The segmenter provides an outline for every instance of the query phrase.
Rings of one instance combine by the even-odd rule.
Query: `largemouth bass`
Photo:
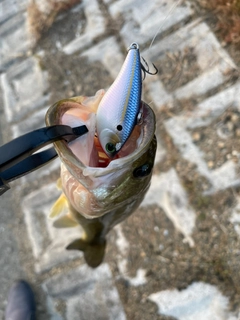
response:
[[[81,237],[68,245],[66,249],[75,249],[83,251],[85,259],[89,266],[96,267],[102,262],[105,250],[107,233],[116,225],[133,213],[140,204],[149,188],[157,144],[155,134],[155,116],[151,108],[145,103],[141,101],[141,107],[143,112],[141,125],[137,125],[123,147],[114,159],[110,160],[104,153],[98,140],[95,136],[95,122],[97,109],[104,94],[102,89],[92,98],[82,96],[60,101],[51,106],[46,115],[46,125],[65,124],[73,126],[84,124],[88,127],[89,132],[85,135],[68,144],[63,141],[54,142],[55,148],[62,162],[61,169],[61,181],[57,182],[63,193],[53,206],[50,216],[59,218],[53,223],[57,227],[73,227],[79,225],[84,229]]]
[[[77,249],[83,251],[86,262],[92,267],[96,267],[103,261],[106,243],[106,235],[110,229],[130,215],[140,204],[149,187],[156,149],[155,126],[155,115],[148,105],[141,101],[142,81],[140,72],[154,74],[144,67],[140,60],[139,46],[134,42],[129,48],[127,56],[118,76],[106,93],[102,90],[98,91],[94,97],[77,97],[67,100],[63,100],[53,105],[48,111],[46,117],[46,124],[50,126],[60,124],[76,127],[84,125],[88,128],[88,133],[67,144],[61,141],[55,143],[55,148],[62,162],[61,173],[61,179],[58,184],[62,189],[63,193],[52,208],[51,217],[60,216],[55,222],[55,227],[73,227],[80,224],[84,232],[81,238],[68,245],[67,249]]]

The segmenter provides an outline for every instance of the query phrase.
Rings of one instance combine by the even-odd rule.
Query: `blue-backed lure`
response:
[[[105,153],[112,159],[123,146],[129,137],[135,125],[141,121],[141,112],[140,107],[141,103],[142,81],[142,70],[144,73],[157,74],[157,68],[153,65],[155,69],[155,73],[151,73],[145,60],[143,59],[147,67],[147,68],[142,64],[139,51],[139,47],[137,43],[132,43],[128,49],[128,53],[123,65],[117,77],[101,101],[97,111],[97,130],[98,138]]]

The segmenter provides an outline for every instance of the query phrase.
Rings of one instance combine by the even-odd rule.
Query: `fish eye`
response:
[[[107,143],[105,147],[107,152],[111,153],[115,153],[116,151],[116,146],[112,143],[108,142],[110,143]]]
[[[147,163],[137,168],[133,171],[133,176],[136,178],[140,178],[148,176],[151,173],[152,169],[152,165],[148,163]]]

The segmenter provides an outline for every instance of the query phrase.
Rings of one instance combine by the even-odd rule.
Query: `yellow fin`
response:
[[[79,226],[79,224],[75,221],[71,219],[68,215],[64,215],[66,216],[61,217],[55,221],[54,220],[53,226],[57,228],[69,228]]]
[[[51,209],[49,216],[51,218],[53,218],[59,215],[66,209],[66,210],[68,209],[68,205],[67,200],[64,194],[62,193],[58,199],[56,201]]]
[[[59,190],[62,190],[62,181],[60,177],[57,181],[56,185]]]

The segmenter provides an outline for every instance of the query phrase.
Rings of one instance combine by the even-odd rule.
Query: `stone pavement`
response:
[[[97,81],[98,89],[109,86],[118,73],[125,56],[124,50],[132,41],[139,42],[142,54],[147,61],[155,63],[159,69],[159,75],[144,79],[144,99],[156,110],[158,146],[156,165],[150,190],[134,217],[150,211],[149,226],[153,226],[149,233],[149,240],[145,226],[139,229],[133,242],[127,221],[116,227],[109,236],[109,249],[104,263],[95,270],[88,268],[79,252],[65,251],[65,246],[77,237],[79,229],[55,229],[48,218],[49,209],[59,194],[54,184],[59,173],[59,159],[12,184],[12,189],[1,198],[0,233],[1,245],[0,274],[1,278],[0,295],[1,318],[6,304],[6,293],[15,277],[24,277],[32,283],[38,300],[38,319],[110,319],[140,319],[217,320],[240,320],[239,283],[234,284],[235,291],[228,290],[219,282],[193,274],[190,281],[177,287],[171,281],[164,287],[153,279],[156,274],[164,276],[164,268],[172,269],[171,261],[180,260],[177,242],[183,241],[181,249],[196,256],[201,222],[204,215],[196,204],[196,195],[192,191],[201,180],[198,195],[199,203],[206,207],[205,199],[215,199],[216,195],[226,195],[231,189],[235,199],[224,217],[219,218],[213,205],[211,216],[229,240],[235,241],[226,255],[237,262],[230,267],[233,281],[239,280],[240,228],[239,200],[238,189],[240,185],[239,170],[239,149],[235,149],[235,136],[239,137],[238,121],[240,117],[240,83],[235,74],[240,71],[232,59],[219,42],[207,24],[199,17],[188,1],[174,5],[176,1],[153,0],[148,3],[140,0],[84,0],[67,12],[60,15],[49,34],[52,47],[48,50],[43,41],[33,51],[27,23],[27,0],[0,0],[0,54],[1,144],[26,132],[44,126],[44,116],[53,99],[52,92],[57,91],[52,83],[53,73],[49,62],[48,68],[43,66],[49,53],[53,57],[63,56],[64,64],[57,67],[64,72],[64,98],[79,94],[89,94],[93,82]],[[140,239],[146,235],[146,243],[151,247],[150,233],[164,240],[155,240],[157,248],[152,250],[152,256],[142,250],[142,262],[130,268],[132,247],[141,251]],[[71,89],[71,78],[76,70],[68,70],[68,62],[74,60],[87,64],[86,72],[75,87]],[[107,74],[108,80],[94,79],[90,75],[96,65]],[[168,258],[165,253],[170,233],[173,238],[174,249]],[[147,257],[156,262],[150,269],[144,267]],[[122,285],[135,294],[126,297]],[[149,48],[150,43],[158,30],[154,44]],[[155,223],[156,219],[162,219],[162,225]],[[174,154],[178,155],[175,160],[170,157]],[[215,154],[215,145],[220,149]],[[212,246],[218,246],[217,239]],[[76,69],[85,67],[80,64]],[[231,115],[225,116],[231,110]]]

